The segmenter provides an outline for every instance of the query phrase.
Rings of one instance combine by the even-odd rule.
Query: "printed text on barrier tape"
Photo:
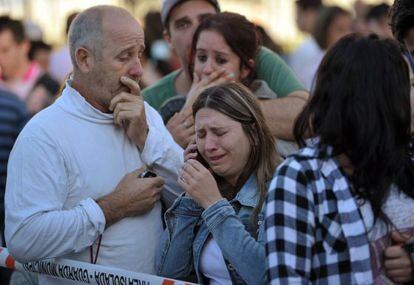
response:
[[[81,282],[88,284],[107,285],[111,284],[127,285],[131,284],[138,285],[191,285],[194,283],[189,283],[177,280],[163,278],[158,276],[134,272],[131,272],[116,268],[111,268],[103,266],[70,260],[60,259],[59,261],[51,260],[38,261],[21,264],[15,261],[8,253],[7,248],[0,247],[0,259],[6,257],[4,263],[1,263],[0,266],[15,269],[22,270],[35,273],[48,275],[55,278],[64,279]]]
[[[10,269],[14,269],[15,267],[15,262],[13,258],[8,254],[7,253],[7,257],[5,261],[5,267],[9,268]],[[0,247],[0,255],[1,253],[4,249],[5,248]]]

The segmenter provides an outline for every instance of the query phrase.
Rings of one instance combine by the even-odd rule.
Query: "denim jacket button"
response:
[[[228,264],[228,269],[230,270],[234,270],[234,268],[232,264]]]
[[[258,223],[259,227],[262,223],[262,221],[258,221],[257,225]]]

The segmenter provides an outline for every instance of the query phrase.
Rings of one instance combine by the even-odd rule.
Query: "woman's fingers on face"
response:
[[[204,88],[212,82],[216,80],[225,74],[225,69],[220,69],[213,71],[211,74],[202,78],[199,85],[200,85],[200,87],[204,86]]]
[[[198,83],[200,80],[200,78],[196,72],[194,72],[193,75],[193,83]]]
[[[185,161],[189,160],[190,159],[196,159],[197,155],[196,153],[189,153],[189,154],[185,156]]]
[[[196,174],[197,171],[198,173],[199,169],[194,165],[195,164],[193,163],[198,161],[194,159],[191,159],[185,163],[187,163],[187,170],[188,168],[190,172],[194,174]]]
[[[197,160],[195,159],[191,159],[186,162],[186,163],[190,165],[191,165],[191,166],[197,173],[201,173],[202,170],[206,168]]]

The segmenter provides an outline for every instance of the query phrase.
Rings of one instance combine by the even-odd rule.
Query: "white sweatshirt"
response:
[[[159,114],[151,107],[145,103],[145,108],[149,131],[144,150],[140,153],[137,147],[126,135],[123,129],[114,125],[112,114],[105,114],[91,106],[68,82],[62,95],[53,105],[39,113],[28,123],[19,136],[10,156],[5,200],[6,210],[6,228],[5,233],[8,248],[14,258],[21,262],[33,261],[53,257],[62,257],[90,263],[89,246],[95,242],[93,253],[96,253],[96,238],[103,233],[97,264],[105,265],[139,272],[154,273],[154,255],[162,229],[161,208],[159,203],[145,215],[124,219],[104,230],[105,226],[105,219],[102,211],[94,200],[112,192],[125,174],[145,165],[150,166],[174,188],[183,159],[182,150],[175,142],[165,127]],[[73,284],[47,277],[41,277],[40,284]]]

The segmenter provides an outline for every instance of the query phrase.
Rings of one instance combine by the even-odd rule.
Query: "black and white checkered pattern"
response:
[[[346,178],[341,171],[337,162],[332,156],[332,147],[323,147],[315,141],[294,155],[287,158],[277,171],[277,175],[271,183],[267,199],[266,212],[266,245],[268,265],[268,278],[270,284],[373,284],[367,233],[355,199],[352,195],[350,185]]]

